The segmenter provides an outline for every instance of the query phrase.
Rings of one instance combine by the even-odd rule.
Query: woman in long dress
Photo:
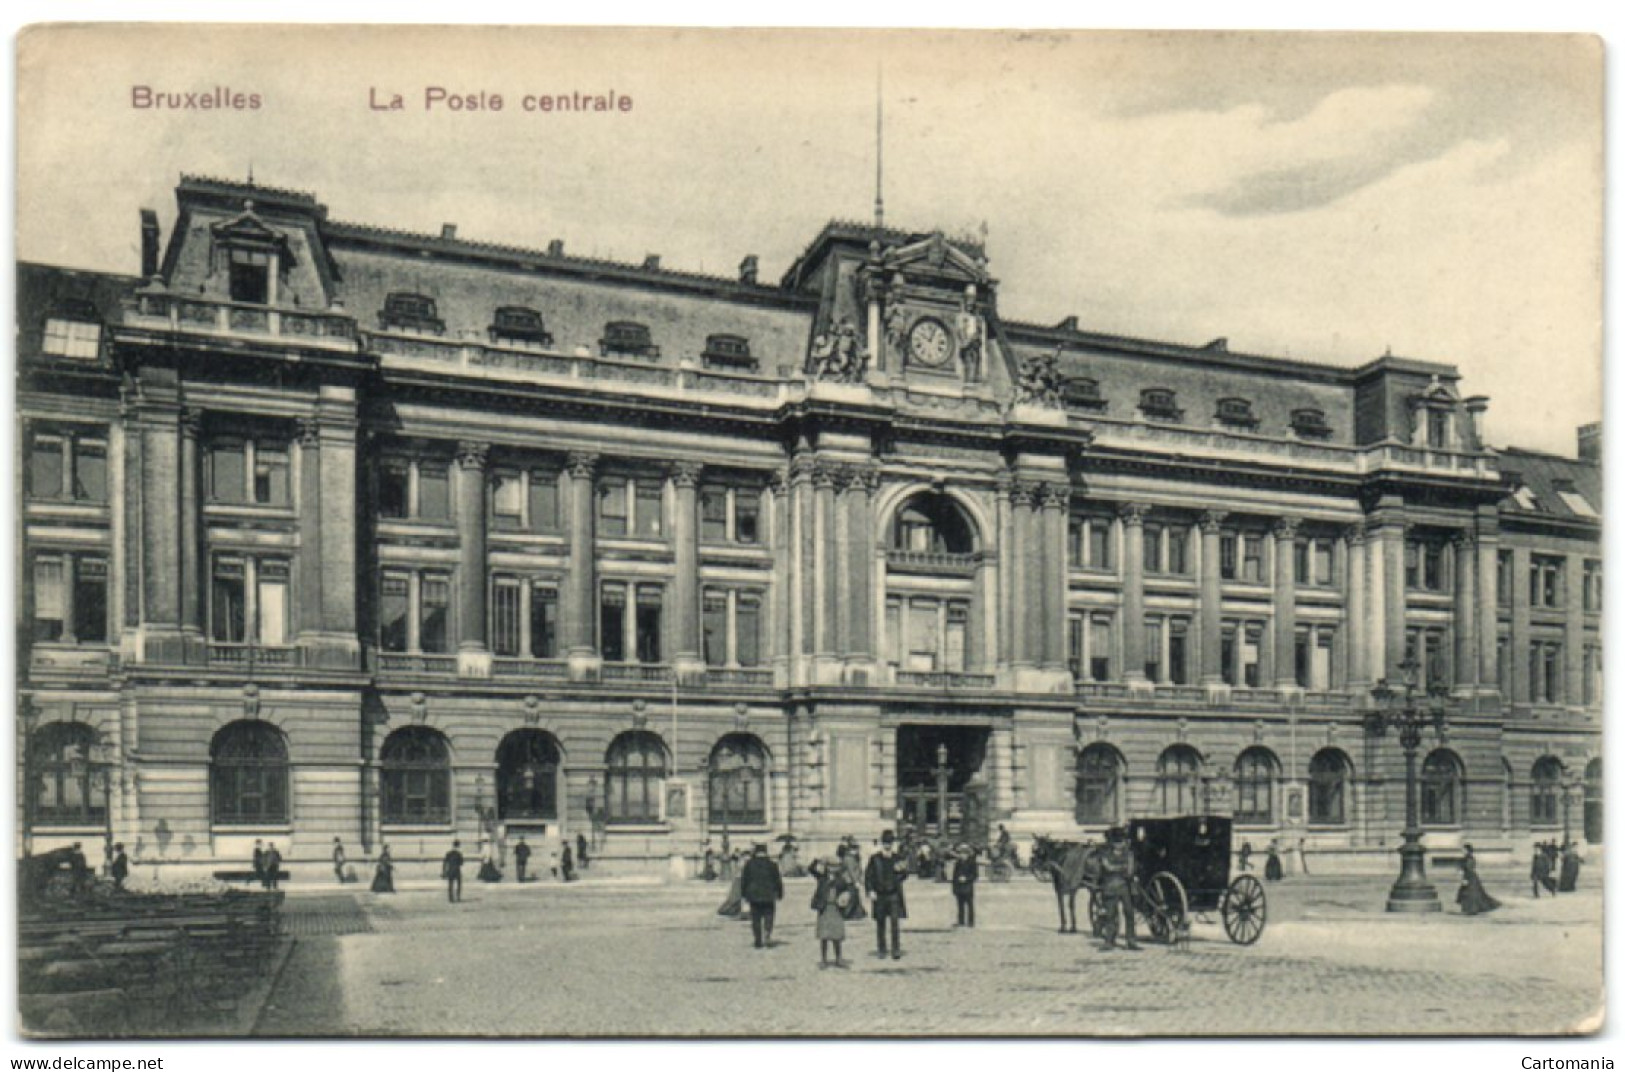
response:
[[[1464,854],[1461,861],[1461,884],[1458,890],[1457,901],[1464,915],[1476,915],[1492,911],[1500,907],[1500,903],[1486,892],[1477,873],[1476,864],[1473,848],[1470,844],[1464,846]]]
[[[394,893],[393,875],[394,865],[390,851],[387,846],[383,846],[375,866],[375,874],[371,885],[372,893]]]
[[[1269,846],[1265,867],[1265,877],[1267,881],[1280,881],[1283,877],[1283,868],[1276,843],[1272,841]]]
[[[842,945],[846,936],[846,914],[857,900],[856,891],[849,881],[843,859],[813,861],[807,872],[817,879],[817,887],[811,903],[812,909],[817,913],[816,932],[820,945],[820,968],[847,968],[850,964],[842,958]],[[828,958],[832,945],[834,954],[833,962]]]

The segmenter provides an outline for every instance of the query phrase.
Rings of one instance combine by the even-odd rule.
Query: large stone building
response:
[[[1248,841],[1304,844],[1312,866],[1389,866],[1404,809],[1403,759],[1396,739],[1366,732],[1372,686],[1412,661],[1419,685],[1449,692],[1448,722],[1422,745],[1422,806],[1430,846],[1514,850],[1566,827],[1600,840],[1600,477],[1593,435],[1575,460],[1484,446],[1485,398],[1464,396],[1454,367],[1388,355],[1352,369],[1125,337],[1003,319],[982,249],[941,235],[831,222],[774,283],[746,256],[735,279],[521,248],[337,222],[311,194],[185,177],[169,241],[143,212],[139,277],[23,264],[19,274],[20,810],[24,850],[116,836],[150,875],[240,864],[257,837],[313,869],[339,836],[354,859],[388,843],[398,859],[436,859],[450,843],[597,833],[606,862],[663,869],[711,839],[793,835],[816,846],[906,822],[966,831],[1093,833],[1127,816],[1202,811],[1231,815]]]

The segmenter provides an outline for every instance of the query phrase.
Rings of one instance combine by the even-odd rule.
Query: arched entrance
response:
[[[505,823],[556,821],[559,817],[558,775],[561,764],[561,752],[557,741],[551,734],[535,729],[514,730],[504,737],[497,750],[497,778],[498,818]]]
[[[974,832],[967,828],[967,815],[986,817],[986,801],[975,798],[984,791],[986,778],[979,778],[986,756],[991,731],[986,727],[949,725],[903,725],[898,728],[896,760],[899,822],[930,836],[971,836]]]

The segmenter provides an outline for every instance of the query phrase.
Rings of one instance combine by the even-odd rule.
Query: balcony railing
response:
[[[937,671],[912,671],[898,670],[895,677],[898,686],[950,690],[992,690],[995,685],[995,675],[987,673],[976,673]]]
[[[973,552],[963,553],[928,551],[914,551],[891,549],[886,552],[888,567],[904,572],[946,574],[969,576],[974,572],[981,556]]]
[[[267,646],[241,643],[209,642],[208,647],[208,663],[214,665],[235,668],[288,668],[302,665],[302,649],[291,646]]]
[[[457,659],[456,655],[434,654],[378,652],[378,672],[386,674],[412,674],[455,675],[457,671]]]
[[[216,334],[268,336],[308,343],[354,349],[355,329],[353,320],[345,314],[273,308],[259,305],[181,296],[165,293],[139,293],[125,304],[125,322],[132,326],[161,326],[173,331],[192,331]]]
[[[1121,683],[1079,680],[1074,683],[1076,696],[1101,699],[1126,699],[1128,695],[1127,686]]]
[[[1207,697],[1207,690],[1201,686],[1177,685],[1157,685],[1155,689],[1155,696],[1159,699],[1176,702],[1197,703],[1205,702]]]
[[[495,657],[492,663],[492,674],[493,678],[532,680],[565,680],[568,676],[568,665],[562,660],[557,660],[505,657]]]
[[[656,683],[669,683],[672,679],[672,667],[660,664],[623,663],[605,663],[601,667],[601,681]]]
[[[710,685],[725,686],[768,687],[773,685],[773,671],[769,668],[707,668],[705,682]]]

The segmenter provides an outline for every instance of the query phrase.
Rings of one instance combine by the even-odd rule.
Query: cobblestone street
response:
[[[714,915],[724,889],[716,884],[490,887],[470,882],[464,904],[453,906],[427,885],[389,897],[343,892],[295,893],[288,901],[289,928],[299,942],[258,1028],[264,1035],[913,1035],[1552,1033],[1592,1027],[1601,1005],[1601,892],[1594,884],[1564,898],[1533,901],[1512,875],[1487,877],[1506,907],[1487,917],[1396,918],[1382,913],[1387,878],[1294,878],[1270,887],[1270,926],[1253,948],[1231,945],[1217,921],[1195,924],[1188,951],[1146,945],[1142,952],[1107,951],[1083,935],[1057,935],[1053,895],[1031,879],[979,888],[977,929],[958,930],[946,886],[912,881],[902,960],[875,959],[873,926],[866,920],[849,928],[849,970],[819,970],[808,881],[788,883],[772,950],[753,949],[748,925]],[[1440,893],[1449,902],[1455,885],[1441,876]]]

